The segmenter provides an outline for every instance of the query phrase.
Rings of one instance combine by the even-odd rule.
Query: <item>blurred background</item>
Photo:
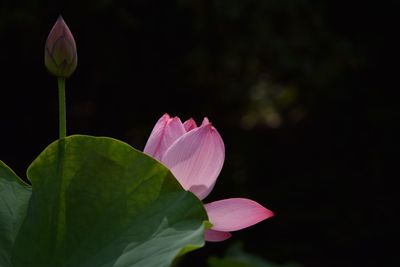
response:
[[[78,49],[78,69],[67,82],[68,134],[86,134],[118,138],[142,150],[155,122],[166,112],[183,120],[193,117],[198,123],[207,115],[223,137],[226,147],[225,165],[213,192],[205,201],[234,197],[246,197],[256,200],[275,212],[276,217],[234,234],[233,238],[223,243],[208,243],[206,247],[188,254],[179,266],[234,266],[218,264],[228,250],[235,251],[239,240],[244,251],[280,266],[291,262],[305,267],[324,266],[392,266],[395,261],[394,247],[388,246],[398,232],[395,202],[398,151],[395,147],[399,134],[395,130],[400,118],[399,99],[395,96],[398,72],[398,45],[395,41],[400,6],[397,1],[353,1],[303,0],[289,1],[267,0],[221,0],[129,1],[93,0],[86,1],[0,0],[0,61],[1,73],[0,96],[0,158],[22,177],[30,163],[47,145],[58,137],[57,91],[55,78],[47,74],[43,61],[45,40],[58,15],[62,14],[74,35]]]

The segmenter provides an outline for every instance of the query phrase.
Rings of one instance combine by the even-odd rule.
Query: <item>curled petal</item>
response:
[[[227,232],[218,231],[210,229],[208,231],[207,229],[204,235],[205,240],[211,242],[216,242],[223,241],[229,239],[232,235],[231,233]]]
[[[196,195],[199,199],[204,199],[211,191],[222,168],[225,156],[225,152],[223,140],[217,131],[211,124],[207,124],[198,128],[194,129],[177,139],[165,153],[162,161],[171,171],[185,189],[190,191]]]
[[[185,130],[188,132],[198,127],[197,126],[197,125],[195,121],[191,118],[191,119],[185,121],[183,125],[184,125]]]
[[[186,133],[186,132],[181,121],[178,117],[170,118],[169,114],[164,114],[159,120],[154,127],[144,149],[145,153],[160,161],[161,161],[163,156],[165,152],[170,146],[173,142],[181,136]]]
[[[205,208],[207,212],[209,219],[213,226],[211,229],[213,230],[227,232],[240,230],[248,227],[258,223],[264,220],[273,216],[273,212],[267,209],[258,203],[252,200],[243,198],[230,198],[205,204]]]

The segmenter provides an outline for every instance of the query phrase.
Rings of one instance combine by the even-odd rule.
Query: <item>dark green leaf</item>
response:
[[[11,266],[11,254],[12,248],[21,225],[25,216],[31,193],[30,187],[20,180],[20,178],[7,166],[0,160],[0,267],[7,267]]]

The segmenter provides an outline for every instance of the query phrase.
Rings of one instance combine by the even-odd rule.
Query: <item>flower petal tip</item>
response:
[[[158,121],[154,127],[152,131],[144,149],[144,152],[158,160],[161,160],[165,152],[173,142],[186,132],[182,123],[178,117],[171,118],[166,112]]]
[[[207,125],[211,125],[210,121],[209,121],[208,117],[204,117],[203,121],[202,122],[201,126]]]
[[[266,219],[271,218],[275,216],[275,213],[272,211],[265,208],[266,209],[265,212]]]
[[[193,118],[189,118],[191,119],[186,120],[183,125],[184,125],[185,130],[188,132],[198,127],[197,126],[197,125]]]

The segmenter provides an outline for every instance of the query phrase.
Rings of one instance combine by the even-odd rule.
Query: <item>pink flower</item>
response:
[[[215,184],[217,178],[222,168],[225,156],[225,150],[223,141],[218,132],[205,117],[202,124],[198,127],[192,118],[182,123],[178,117],[171,118],[167,113],[159,119],[154,128],[143,151],[158,160],[168,167],[180,183],[185,190],[189,190],[202,200],[211,192]],[[272,212],[256,202],[245,198],[231,198],[205,204],[205,208],[213,228],[206,231],[205,238],[208,241],[222,241],[231,237],[231,231],[236,231],[251,226],[268,218],[273,216]]]

